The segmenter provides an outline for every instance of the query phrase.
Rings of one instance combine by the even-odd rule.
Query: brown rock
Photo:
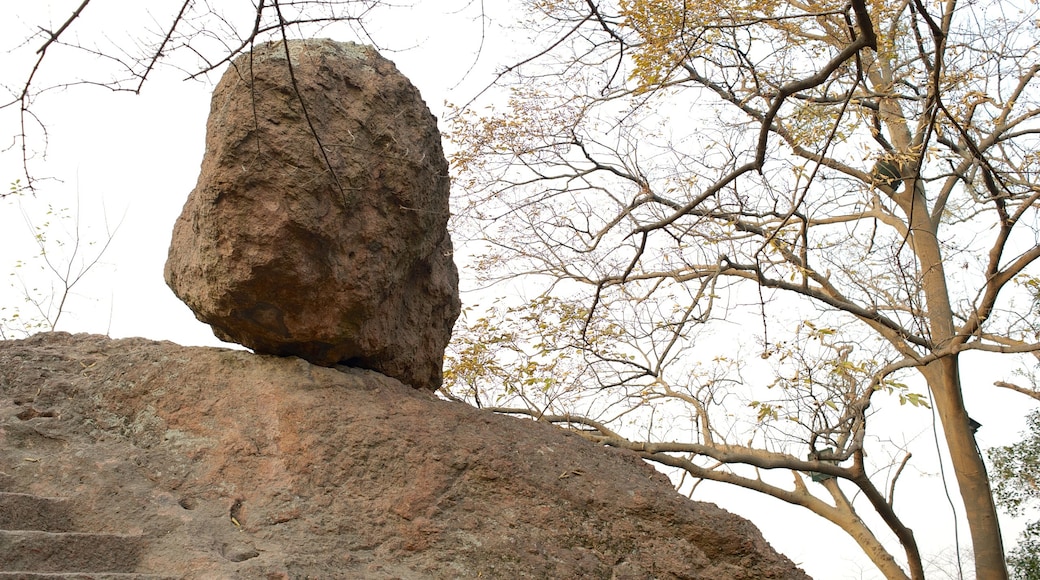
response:
[[[288,55],[282,42],[264,44],[235,60],[214,91],[207,129],[206,151],[198,181],[175,225],[164,277],[171,288],[218,337],[267,354],[295,355],[319,365],[346,364],[375,370],[418,388],[439,388],[444,351],[460,309],[457,274],[447,231],[449,178],[436,121],[409,80],[370,47],[324,40],[289,41]]]
[[[0,491],[62,498],[79,530],[139,537],[135,572],[189,578],[575,578],[806,579],[806,575],[768,545],[752,523],[709,504],[690,501],[676,493],[666,479],[633,454],[599,447],[577,436],[543,424],[501,416],[437,398],[369,370],[316,367],[301,360],[149,341],[56,333],[0,344],[0,471]]]

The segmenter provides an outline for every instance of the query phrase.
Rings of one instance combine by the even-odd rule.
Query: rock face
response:
[[[218,337],[266,354],[295,355],[319,365],[345,364],[376,370],[417,388],[439,388],[444,350],[459,312],[458,279],[447,229],[449,179],[436,122],[413,85],[387,60],[368,47],[323,39],[268,43],[236,59],[215,89],[207,129],[206,150],[199,179],[176,223],[164,277],[171,288]]]
[[[78,561],[98,572],[108,570],[182,578],[401,578],[804,579],[808,576],[771,548],[752,524],[713,505],[690,501],[674,492],[666,479],[630,453],[602,448],[551,426],[497,415],[445,400],[365,369],[314,366],[301,360],[210,348],[187,348],[168,343],[59,333],[0,343],[0,505],[47,507],[15,510],[0,520],[0,545],[9,534],[20,538],[0,560],[0,572],[29,568],[56,570],[37,544],[59,540],[39,530],[78,529],[109,541],[86,543],[76,534]]]

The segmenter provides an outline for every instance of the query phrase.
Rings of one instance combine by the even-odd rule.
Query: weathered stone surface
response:
[[[176,223],[165,273],[168,285],[218,337],[263,353],[299,356],[318,365],[344,364],[373,369],[419,389],[440,387],[443,354],[460,309],[457,274],[447,231],[449,178],[436,121],[409,80],[370,47],[327,40],[301,40],[284,43],[267,43],[236,59],[215,89],[207,129],[206,151],[198,181]]]
[[[691,501],[675,492],[666,478],[631,453],[599,447],[575,435],[544,424],[502,416],[435,397],[377,373],[348,367],[324,368],[300,360],[209,348],[186,348],[168,342],[50,333],[0,345],[0,491],[64,498],[77,529],[141,537],[135,572],[186,578],[365,578],[369,579],[518,578],[805,580],[808,576],[770,547],[750,522],[709,504]]]

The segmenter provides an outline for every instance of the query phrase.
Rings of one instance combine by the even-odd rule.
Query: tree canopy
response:
[[[805,507],[849,532],[886,576],[921,578],[925,574],[913,534],[894,503],[895,480],[910,458],[896,449],[884,455],[871,437],[880,397],[891,394],[901,402],[936,409],[971,533],[977,578],[1005,578],[1006,569],[993,495],[964,402],[960,369],[965,351],[1008,355],[1012,366],[1039,349],[1036,311],[1022,309],[1040,254],[1037,208],[1038,31],[1036,6],[999,0],[972,3],[883,0],[842,2],[748,1],[725,4],[676,0],[533,0],[526,2],[532,55],[500,73],[505,102],[491,98],[462,107],[452,131],[461,197],[460,226],[486,247],[477,265],[486,282],[524,279],[533,298],[526,304],[501,304],[479,316],[451,356],[455,392],[491,406],[573,426],[595,441],[635,449],[648,459],[685,470],[691,476],[742,485]],[[902,544],[903,554],[892,554],[858,511],[872,509]],[[648,426],[666,414],[687,420],[686,436]],[[784,484],[750,469],[788,469],[795,482]],[[732,342],[727,355],[710,342],[724,330]],[[625,421],[642,425],[637,435],[619,433]]]

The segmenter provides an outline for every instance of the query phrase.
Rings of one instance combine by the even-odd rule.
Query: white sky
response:
[[[46,159],[33,162],[35,175],[56,178],[43,183],[38,197],[19,200],[35,224],[46,222],[46,205],[75,208],[78,196],[83,242],[105,242],[105,223],[123,222],[102,262],[77,287],[58,330],[100,333],[116,337],[138,336],[190,345],[222,345],[167,288],[162,277],[172,226],[196,180],[202,156],[210,92],[223,69],[206,81],[183,81],[184,73],[161,68],[140,95],[116,94],[94,87],[77,87],[44,95],[33,107],[49,131]],[[395,11],[367,29],[387,50],[382,51],[419,88],[435,116],[445,117],[445,101],[465,103],[490,81],[492,72],[530,47],[511,42],[495,23],[489,23],[481,57],[473,67],[481,41],[480,23],[475,16],[479,3],[454,14],[469,3],[465,0],[427,1],[420,8]],[[796,561],[818,580],[880,577],[856,545],[838,529],[806,511],[760,495],[707,482],[693,498],[714,502],[753,521],[777,549]],[[952,517],[940,483],[927,410],[904,408],[892,412],[913,428],[904,435],[916,456],[898,491],[897,506],[916,534],[926,559],[939,559],[952,578]],[[37,296],[49,295],[31,236],[18,209],[18,199],[0,201],[0,293],[1,319],[20,306],[23,317],[33,315],[31,306],[21,300],[22,283],[39,289]],[[1024,398],[988,387],[995,380],[1009,379],[1007,371],[965,360],[968,408],[984,426],[979,438],[983,448],[1017,441],[1029,403]],[[129,13],[146,5],[158,15],[177,9],[178,0],[142,3],[127,0],[94,0],[69,32],[88,37],[100,30],[118,42],[145,12]],[[33,26],[57,27],[81,0],[21,3],[12,11],[10,2],[0,15],[0,37],[4,51],[12,50]],[[0,55],[0,83],[11,88],[24,80],[26,60],[40,43],[37,39],[28,49]],[[19,149],[0,152],[0,179],[4,188],[21,174]],[[64,61],[57,52],[44,63],[46,75],[74,76],[88,61]],[[17,130],[17,109],[0,110],[1,148]],[[56,241],[74,221],[51,220],[50,237]],[[1010,544],[1021,530],[1017,524],[1006,527],[1005,543]],[[962,525],[962,547],[970,546]],[[463,293],[464,303],[476,301],[471,294]],[[464,288],[467,277],[465,264],[461,264]],[[346,35],[332,35],[339,40],[356,40]]]

